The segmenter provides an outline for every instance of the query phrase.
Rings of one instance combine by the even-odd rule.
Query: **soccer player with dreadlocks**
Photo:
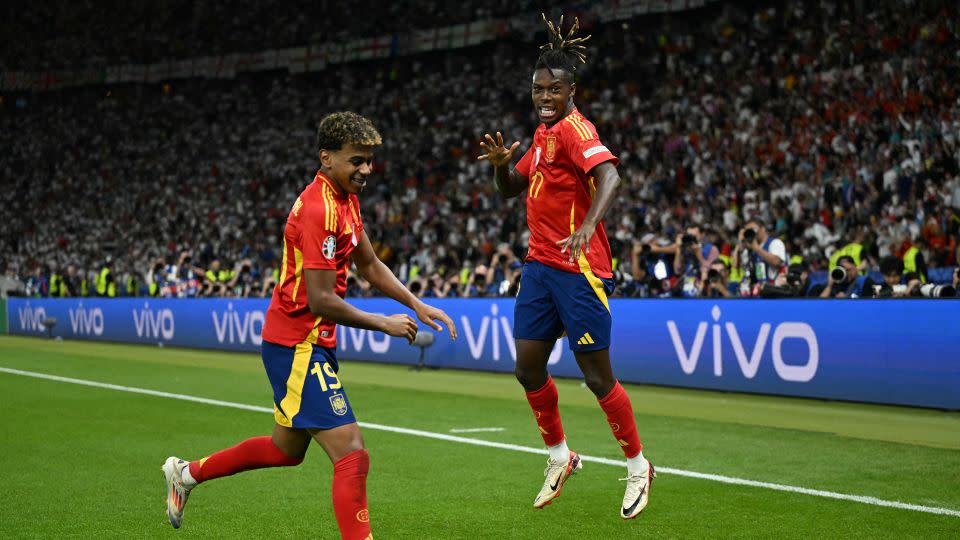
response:
[[[189,493],[200,483],[258,468],[294,466],[302,462],[312,439],[321,446],[333,464],[332,501],[342,539],[363,540],[372,539],[366,492],[366,480],[370,459],[352,408],[339,377],[336,355],[336,324],[362,328],[414,340],[418,324],[407,314],[385,316],[362,311],[345,302],[347,268],[352,264],[375,287],[412,310],[422,322],[441,332],[440,320],[450,329],[451,338],[457,337],[454,323],[443,311],[425,304],[415,297],[377,257],[360,218],[358,196],[372,171],[373,150],[381,144],[381,136],[368,119],[352,112],[336,112],[322,119],[317,132],[320,168],[314,179],[293,203],[284,230],[281,274],[265,316],[261,357],[274,393],[274,424],[271,436],[254,437],[202,459],[188,462],[172,455],[162,466],[167,488],[167,517],[175,529],[180,527]]]
[[[501,133],[485,134],[479,158],[493,165],[496,188],[505,199],[525,193],[530,239],[515,306],[514,329],[517,356],[516,375],[524,390],[549,453],[544,483],[534,502],[534,508],[543,508],[556,498],[570,475],[582,468],[580,457],[567,446],[559,413],[557,390],[546,369],[553,345],[565,333],[588,387],[594,393],[627,460],[627,483],[620,514],[623,519],[635,518],[646,507],[655,468],[644,458],[629,396],[613,375],[609,356],[611,317],[607,296],[613,289],[611,252],[602,220],[613,200],[621,180],[616,168],[619,161],[600,141],[594,126],[576,109],[573,99],[576,91],[575,76],[578,65],[586,62],[586,42],[590,36],[577,37],[578,19],[565,35],[562,30],[563,18],[556,26],[544,16],[550,40],[542,48],[532,76],[532,101],[541,123],[535,131],[532,145],[512,170],[509,166],[520,142],[505,145]]]

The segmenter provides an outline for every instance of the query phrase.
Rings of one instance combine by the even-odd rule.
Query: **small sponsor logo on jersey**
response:
[[[609,422],[610,427],[613,432],[618,432],[620,431],[620,427],[619,424],[613,422]]]
[[[556,135],[548,135],[546,138],[546,148],[544,156],[546,163],[552,163],[555,158],[556,154],[557,146],[557,139]]]
[[[333,235],[329,235],[324,241],[322,249],[322,253],[326,258],[331,260],[334,259],[336,251],[336,239]]]
[[[335,394],[329,398],[331,405],[333,411],[336,415],[343,416],[347,413],[348,408],[346,400],[344,394]]]
[[[357,520],[364,523],[369,522],[369,513],[367,509],[363,509],[358,512],[357,512],[356,516]]]
[[[593,156],[599,153],[604,152],[610,152],[606,147],[602,145],[598,145],[588,149],[583,152],[584,159],[588,159]]]

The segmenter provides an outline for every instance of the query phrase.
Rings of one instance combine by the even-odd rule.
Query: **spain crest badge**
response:
[[[335,394],[329,398],[333,412],[337,415],[344,416],[347,412],[348,407],[347,402],[343,394]]]
[[[545,161],[548,163],[552,163],[556,155],[557,145],[557,139],[556,135],[547,135],[546,140]]]

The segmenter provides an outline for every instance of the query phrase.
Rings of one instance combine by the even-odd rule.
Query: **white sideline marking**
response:
[[[874,497],[847,494],[712,474],[658,466],[656,471],[674,475],[733,484],[849,501],[876,506],[887,507],[955,517],[960,517],[960,511],[952,509],[926,506],[881,499]],[[273,414],[273,408],[263,407],[193,396],[52,375],[41,373],[0,367],[0,372],[35,378],[127,392],[181,400],[218,406]],[[473,439],[446,434],[365,422],[359,422],[360,427],[365,428],[446,441],[535,454],[548,455],[547,449],[535,448],[505,443]],[[625,461],[591,456],[581,455],[582,461],[625,467]]]
[[[485,432],[501,432],[505,429],[501,427],[482,427],[480,428],[462,428],[460,429],[456,428],[448,430],[452,433],[462,433]]]

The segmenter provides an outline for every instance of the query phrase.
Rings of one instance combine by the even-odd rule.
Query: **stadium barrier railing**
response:
[[[615,372],[624,382],[960,410],[960,301],[889,300],[665,300],[613,299],[610,303],[614,316],[611,356]],[[51,335],[65,338],[258,352],[268,299],[85,299],[81,300],[12,298],[8,300],[10,334],[47,336],[44,319],[57,319]],[[461,337],[452,343],[444,331],[424,353],[427,367],[510,372],[514,370],[513,299],[432,299],[455,320]],[[365,329],[338,328],[338,355],[342,359],[415,365],[421,351],[403,340]],[[580,378],[581,374],[564,338],[557,341],[549,360],[552,375]],[[387,314],[398,312],[396,303],[388,299],[350,299],[361,310]]]

